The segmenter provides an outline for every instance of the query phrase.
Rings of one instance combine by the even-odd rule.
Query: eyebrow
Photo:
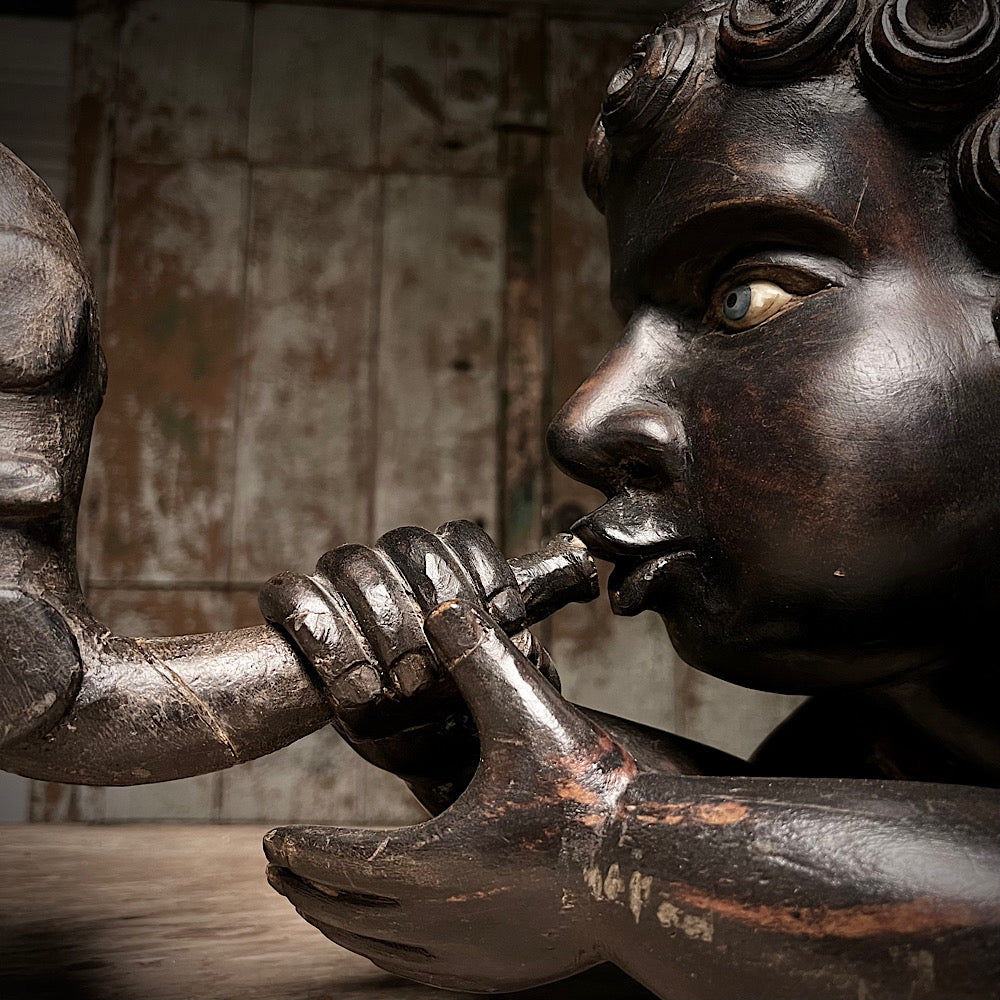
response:
[[[859,268],[868,256],[866,242],[855,228],[844,223],[822,207],[802,199],[740,198],[716,202],[673,225],[661,236],[649,229],[650,242],[646,246],[643,239],[626,241],[626,260],[614,264],[613,287],[624,281],[632,287],[647,288],[655,281],[662,287],[668,287],[679,304],[697,307],[710,291],[710,284],[723,265],[749,253],[778,248],[820,252],[840,258],[848,267]]]

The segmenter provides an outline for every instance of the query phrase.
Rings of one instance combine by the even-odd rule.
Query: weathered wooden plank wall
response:
[[[607,80],[649,22],[627,14],[602,20],[558,19],[544,2],[486,12],[455,4],[453,14],[330,4],[253,4],[229,0],[141,0],[127,4],[94,2],[77,24],[75,184],[71,206],[98,281],[112,382],[95,439],[81,535],[81,561],[92,605],[112,627],[139,635],[190,632],[253,624],[258,583],[279,568],[308,569],[323,549],[410,522],[433,526],[455,515],[478,519],[512,552],[526,550],[600,499],[550,469],[541,443],[548,418],[612,343],[618,325],[606,301],[607,270],[602,220],[586,201],[579,182],[582,147]],[[404,821],[417,813],[399,784],[357,761],[329,729],[261,761],[214,776],[136,789],[73,789],[36,783],[34,819],[196,819],[231,821]],[[572,698],[746,752],[788,707],[787,699],[731,693],[675,661],[657,620],[615,620],[604,605],[566,611],[545,629]]]

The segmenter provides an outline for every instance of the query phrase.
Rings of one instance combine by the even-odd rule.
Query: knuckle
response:
[[[488,602],[487,609],[490,614],[504,631],[509,633],[523,627],[527,617],[526,610],[522,596],[516,586],[505,588]]]
[[[360,662],[338,671],[324,669],[325,664],[318,664],[317,668],[326,685],[328,697],[336,710],[356,710],[371,704],[380,698],[384,690],[384,685],[381,673],[374,664],[367,662]]]
[[[418,544],[428,538],[433,538],[433,534],[421,526],[400,526],[389,531],[380,536],[376,543],[377,548],[384,549],[404,548],[412,544]]]
[[[423,613],[428,613],[446,600],[461,597],[478,598],[476,587],[463,564],[441,539],[429,532],[422,531],[419,535],[410,534],[391,537],[383,536],[379,543],[379,548],[398,570]]]
[[[452,521],[440,526],[438,534],[450,550],[455,553],[476,583],[484,599],[490,601],[507,588],[516,587],[516,580],[505,558],[489,534],[477,524],[467,521]]]
[[[308,578],[291,572],[283,572],[271,577],[258,591],[258,606],[267,619],[274,622],[281,622],[290,614],[301,601],[304,595],[309,593],[310,588]]]
[[[355,543],[342,545],[323,554],[317,562],[316,567],[317,574],[329,580],[334,581],[343,576],[362,572],[370,573],[372,569],[376,558],[372,550],[367,546]]]

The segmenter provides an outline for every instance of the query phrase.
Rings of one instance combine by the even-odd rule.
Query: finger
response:
[[[401,527],[384,534],[375,545],[376,550],[384,554],[402,576],[423,612],[428,613],[445,601],[460,598],[478,602],[481,596],[474,582],[455,555],[439,537],[421,528]]]
[[[561,679],[548,651],[537,639],[531,631],[524,629],[509,636],[515,647],[546,679],[556,690],[561,692]]]
[[[467,703],[480,732],[481,752],[484,759],[499,746],[513,744],[532,748],[536,753],[569,752],[580,746],[593,747],[598,731],[576,708],[564,700],[485,613],[467,602],[454,601],[443,605],[428,617],[424,627],[430,644],[455,681]]]
[[[436,962],[436,956],[429,950],[421,946],[402,943],[354,933],[342,927],[329,924],[296,907],[304,920],[313,926],[334,943],[365,958],[386,971],[405,978],[430,983],[431,963]]]
[[[264,851],[268,861],[309,882],[377,897],[399,899],[422,887],[437,892],[446,871],[456,863],[451,850],[440,846],[445,832],[435,818],[424,823],[399,829],[368,829],[303,826],[280,827],[271,831],[264,837]]]
[[[270,865],[266,874],[269,884],[295,907],[300,916],[334,942],[365,956],[385,967],[403,974],[422,968],[433,956],[428,949],[411,940],[415,928],[413,920],[405,917],[396,901],[382,902],[375,901],[363,902],[363,896],[326,888],[301,879],[285,869]]]
[[[403,696],[411,696],[433,686],[438,673],[422,632],[422,618],[413,597],[398,574],[382,554],[362,545],[344,545],[325,554],[317,563],[317,576],[346,601],[391,683]]]
[[[368,959],[377,966],[393,974],[414,980],[431,983],[431,968],[436,959],[430,951],[420,946],[401,944],[388,940],[356,934],[339,926],[327,923],[307,910],[296,906],[297,911],[302,918],[334,943]]]
[[[289,899],[296,908],[327,925],[345,929],[357,934],[390,940],[394,942],[403,942],[414,933],[411,907],[403,907],[399,899],[358,892],[348,888],[336,888],[304,880],[287,869],[270,864],[267,873],[268,883],[279,893]]]
[[[478,584],[485,606],[498,625],[509,635],[524,627],[526,616],[525,606],[512,569],[503,555],[485,530],[473,522],[465,520],[450,521],[439,527],[437,533],[456,554]]]
[[[258,597],[259,606],[266,619],[282,628],[300,650],[317,674],[322,689],[336,708],[357,708],[377,700],[385,692],[385,682],[381,669],[356,630],[348,610],[309,577],[284,572],[272,578],[261,588]]]

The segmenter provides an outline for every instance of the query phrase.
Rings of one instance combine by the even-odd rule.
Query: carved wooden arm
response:
[[[483,740],[480,766],[468,788],[451,808],[425,823],[397,830],[285,827],[265,838],[272,885],[325,935],[395,973],[441,987],[488,991],[525,988],[610,960],[664,998],[791,1000],[866,996],[895,1000],[920,996],[947,1000],[994,997],[1000,974],[1000,797],[995,790],[912,782],[683,776],[659,764],[642,739],[606,728],[561,698],[493,624],[470,605],[452,601],[428,618],[427,634],[472,708]]]
[[[37,778],[87,784],[117,785],[166,780],[217,770],[267,754],[329,723],[335,714],[327,686],[354,667],[360,632],[349,624],[323,665],[324,677],[302,659],[280,629],[273,625],[210,634],[161,638],[130,638],[114,635],[87,615],[81,600],[61,608],[52,594],[32,598],[19,591],[9,591],[0,625],[6,639],[0,652],[0,669],[8,673],[6,687],[23,695],[0,702],[9,731],[17,736],[0,750],[0,767]],[[539,552],[513,560],[510,569],[520,594],[510,628],[522,628],[572,601],[593,599],[598,593],[596,568],[584,545],[571,536],[560,536]],[[409,650],[383,652],[388,667]],[[63,709],[52,726],[52,706]]]

